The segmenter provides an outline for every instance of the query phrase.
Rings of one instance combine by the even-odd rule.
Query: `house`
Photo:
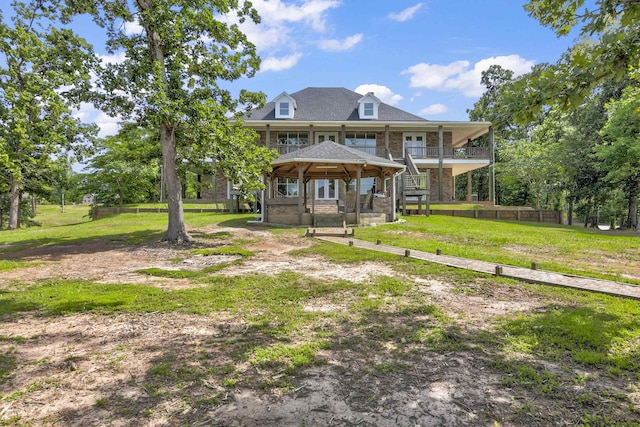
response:
[[[255,130],[259,136],[258,143],[277,150],[281,156],[272,163],[273,171],[265,175],[267,187],[262,203],[265,222],[315,225],[323,219],[341,217],[345,222],[359,224],[394,220],[398,204],[404,205],[407,199],[434,202],[449,202],[454,200],[454,178],[465,173],[470,181],[472,170],[490,166],[493,158],[491,124],[486,122],[444,122],[430,121],[384,103],[372,93],[362,95],[344,88],[319,88],[311,87],[292,93],[283,92],[263,107],[252,110],[243,117],[246,126]],[[233,186],[229,182],[224,189],[219,185],[215,197],[233,197]],[[472,140],[489,133],[489,147],[475,147]],[[471,200],[470,184],[467,199]]]

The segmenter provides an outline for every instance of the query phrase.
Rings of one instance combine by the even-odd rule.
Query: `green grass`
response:
[[[379,239],[385,244],[434,253],[439,248],[443,254],[518,266],[529,267],[532,262],[537,262],[540,269],[622,281],[640,284],[640,277],[637,272],[640,265],[640,240],[637,235],[607,233],[586,228],[532,223],[517,223],[442,216],[404,217],[407,222],[357,229],[356,238],[372,241]]]
[[[14,269],[25,268],[23,267],[34,266],[38,264],[39,263],[22,261],[10,260],[0,260],[0,272],[4,272],[9,271]]]
[[[12,252],[24,249],[57,244],[72,245],[94,240],[101,239],[129,244],[138,244],[160,240],[166,230],[167,224],[167,213],[142,213],[140,214],[123,214],[95,221],[87,221],[62,225],[55,225],[56,221],[50,218],[42,221],[43,226],[0,232],[0,246],[0,254]],[[213,223],[218,223],[230,226],[244,225],[253,216],[244,214],[204,213],[185,213],[185,220],[190,228],[207,226]],[[68,215],[57,213],[42,214],[54,217]],[[40,216],[36,216],[36,220],[40,220]]]

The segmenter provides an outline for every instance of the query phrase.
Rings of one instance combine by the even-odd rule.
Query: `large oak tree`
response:
[[[107,29],[107,46],[112,54],[123,53],[122,60],[106,65],[97,82],[101,90],[100,107],[111,114],[157,128],[161,145],[168,204],[168,225],[165,240],[179,242],[191,240],[184,222],[181,188],[177,162],[199,159],[212,158],[231,180],[241,184],[245,191],[260,188],[263,169],[269,166],[272,152],[255,145],[256,133],[244,128],[241,120],[231,120],[230,113],[238,110],[239,105],[255,105],[264,102],[264,95],[242,91],[235,97],[220,82],[233,81],[245,76],[251,77],[258,70],[260,62],[254,46],[236,24],[248,20],[258,23],[260,18],[250,2],[230,0],[67,0],[72,13],[89,13],[99,25]]]

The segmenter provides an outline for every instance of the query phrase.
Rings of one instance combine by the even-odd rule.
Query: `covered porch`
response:
[[[405,166],[388,159],[361,151],[330,141],[327,141],[283,155],[272,162],[272,171],[265,176],[267,183],[267,193],[263,203],[263,222],[279,224],[315,226],[361,225],[391,221],[395,220],[396,202],[395,177],[405,170]]]

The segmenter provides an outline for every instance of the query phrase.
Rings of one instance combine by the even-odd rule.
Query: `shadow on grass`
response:
[[[64,348],[76,340],[80,345],[89,340],[91,357],[77,374],[88,375],[87,369],[100,363],[101,376],[113,375],[114,380],[93,386],[101,396],[92,402],[70,403],[58,414],[61,421],[82,425],[104,420],[123,425],[138,425],[146,418],[169,425],[278,425],[305,424],[305,414],[328,412],[327,402],[338,402],[358,417],[381,416],[366,422],[384,426],[384,412],[396,415],[394,425],[416,425],[416,420],[425,425],[558,425],[632,425],[638,416],[627,396],[629,388],[637,382],[640,304],[601,295],[580,305],[553,304],[531,312],[486,321],[481,327],[444,311],[428,294],[413,294],[414,289],[402,280],[384,280],[372,285],[309,284],[310,278],[281,276],[277,278],[260,278],[223,308],[206,308],[212,317],[173,318],[171,314],[143,313],[135,311],[103,336],[78,336],[63,332],[40,343],[43,349]],[[306,409],[297,415],[278,413],[280,400],[268,392],[284,393],[302,388],[309,379],[303,367],[290,373],[284,351],[262,366],[255,361],[257,353],[295,345],[296,339],[314,342],[325,340],[329,343],[318,355],[332,360],[321,368],[332,388],[321,388],[325,400],[308,402]],[[357,292],[365,286],[370,286],[341,312],[318,315],[288,331],[280,322],[295,322],[308,312],[302,308],[310,302],[328,302],[340,308],[344,295]],[[219,409],[234,402],[234,395],[244,395],[263,412],[250,413],[237,406]],[[86,312],[97,308],[86,303],[81,295],[61,305],[74,312]],[[254,297],[276,302],[248,305],[251,309],[236,317],[228,309]],[[358,425],[358,418],[348,418],[344,413],[329,414],[324,420],[339,425]],[[197,289],[188,292],[202,299],[220,297],[223,282],[215,290]],[[117,356],[136,359],[131,372],[117,366]],[[169,294],[148,294],[162,299],[162,310],[170,312]],[[120,299],[103,302],[107,312],[120,306]],[[586,370],[602,381],[584,380]],[[141,336],[144,329],[160,336]],[[95,317],[95,323],[109,318]],[[560,301],[570,301],[569,293]],[[237,318],[246,316],[247,324]],[[132,348],[121,349],[124,342]],[[287,399],[305,397],[295,394]],[[240,286],[240,278],[231,285]]]
[[[23,240],[2,249],[0,253],[0,260],[17,260],[37,257],[47,260],[55,261],[68,254],[92,254],[107,251],[117,247],[121,248],[130,245],[139,245],[159,241],[165,233],[154,230],[141,230],[128,233],[122,233],[93,237],[73,238],[69,237],[40,239],[36,238]]]

